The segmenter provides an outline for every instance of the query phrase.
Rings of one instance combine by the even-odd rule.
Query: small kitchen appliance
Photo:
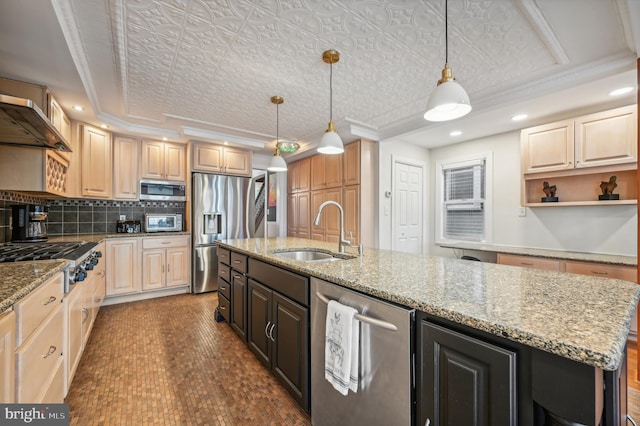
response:
[[[142,228],[141,222],[136,220],[128,221],[125,220],[117,222],[117,226],[116,233],[140,233]]]
[[[186,184],[183,182],[170,181],[150,180],[144,179],[140,181],[140,200],[172,201],[182,202],[186,201]]]
[[[12,242],[41,242],[47,240],[47,224],[48,210],[47,206],[41,205],[12,205]]]
[[[145,214],[144,228],[145,232],[174,232],[183,230],[183,214]]]

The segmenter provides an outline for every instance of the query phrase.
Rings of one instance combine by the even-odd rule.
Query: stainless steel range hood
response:
[[[31,100],[0,94],[0,144],[9,144],[47,149],[52,149],[70,152],[71,148],[69,144],[62,135],[53,125],[40,108]]]

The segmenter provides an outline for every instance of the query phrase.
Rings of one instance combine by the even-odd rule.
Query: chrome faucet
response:
[[[343,207],[338,203],[334,201],[326,201],[320,205],[316,216],[314,221],[314,225],[317,226],[319,225],[322,211],[326,205],[335,205],[339,209],[340,215],[340,225],[339,246],[338,253],[345,253],[345,247],[351,245],[351,241],[345,239],[344,222],[344,214]]]

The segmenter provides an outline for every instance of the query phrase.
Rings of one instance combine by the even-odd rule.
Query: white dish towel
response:
[[[358,387],[359,357],[359,323],[353,316],[358,312],[354,308],[343,305],[336,301],[332,300],[328,302],[325,332],[325,377],[332,385],[338,391],[343,395],[347,395],[349,388],[355,393]]]

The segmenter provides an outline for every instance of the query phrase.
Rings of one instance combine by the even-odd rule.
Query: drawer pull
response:
[[[58,299],[54,296],[51,296],[47,301],[43,302],[44,307],[45,306],[52,303],[56,301]]]
[[[50,355],[54,354],[57,349],[56,346],[50,346],[49,351],[45,354],[41,355],[42,358],[45,359],[49,357]]]
[[[241,279],[243,276],[242,275],[234,274],[234,278],[239,279]]]
[[[171,242],[167,241],[163,242],[161,242],[161,244],[166,245],[167,244],[171,244]]]
[[[241,263],[241,261],[237,259],[233,261],[235,262],[233,263]]]
[[[219,307],[219,309],[224,311],[225,309],[226,311],[226,307],[221,305],[219,305],[218,309]]]
[[[85,315],[82,321],[82,324],[84,324],[88,318],[89,316],[89,310],[86,308],[82,308],[82,312],[84,316]]]
[[[531,263],[521,262],[521,265],[528,266],[533,266],[533,263]]]
[[[608,272],[604,271],[590,271],[593,273],[599,275],[608,275]]]

